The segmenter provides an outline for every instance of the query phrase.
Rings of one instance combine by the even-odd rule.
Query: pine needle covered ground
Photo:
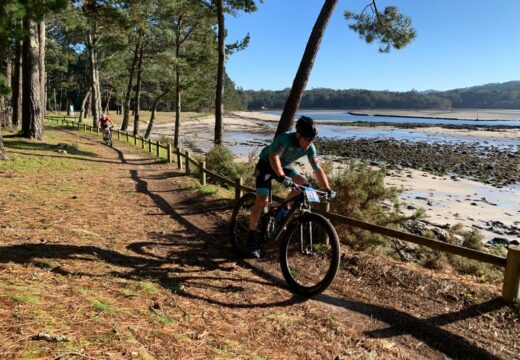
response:
[[[290,293],[281,280],[276,262],[236,262],[226,241],[232,202],[198,186],[195,179],[184,177],[175,166],[158,162],[139,149],[116,142],[114,148],[103,147],[98,136],[48,126],[45,142],[28,141],[8,134],[4,139],[10,161],[0,163],[0,352],[5,359],[308,359],[446,358],[520,358],[517,336],[520,331],[518,308],[501,303],[497,287],[472,283],[462,278],[419,269],[383,258],[345,251],[341,272],[331,290],[313,300],[306,301]]]

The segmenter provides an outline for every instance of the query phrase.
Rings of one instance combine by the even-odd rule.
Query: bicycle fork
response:
[[[300,237],[299,237],[300,252],[305,255],[312,255],[313,253],[312,248],[313,250],[313,243],[312,222],[308,222],[308,241],[304,241],[306,240],[305,233],[305,225],[304,223],[300,223],[299,227]]]

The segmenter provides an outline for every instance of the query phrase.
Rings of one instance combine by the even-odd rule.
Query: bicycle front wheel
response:
[[[335,277],[339,267],[340,259],[340,247],[337,234],[331,223],[323,216],[313,213],[306,213],[292,220],[289,224],[281,242],[280,255],[281,270],[288,285],[294,292],[306,297],[313,296],[322,292],[329,286]]]
[[[249,222],[251,211],[255,203],[256,195],[252,193],[247,193],[241,197],[236,205],[232,215],[230,241],[235,253],[240,256],[244,256],[246,247],[248,242],[249,228]]]

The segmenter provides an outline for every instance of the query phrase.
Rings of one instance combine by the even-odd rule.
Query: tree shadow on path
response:
[[[479,347],[463,337],[446,330],[442,326],[496,311],[506,306],[505,302],[498,298],[457,311],[423,319],[411,315],[405,312],[377,305],[339,298],[325,294],[321,294],[315,298],[316,300],[362,314],[386,323],[389,327],[377,330],[365,331],[365,335],[372,338],[389,338],[409,335],[422,342],[428,346],[454,359],[501,359],[485,349]]]
[[[390,326],[380,330],[366,331],[364,335],[374,338],[398,337],[405,335],[409,335],[433,349],[450,357],[458,358],[500,359],[488,351],[473,344],[463,337],[443,328],[442,326],[469,318],[481,316],[482,314],[495,311],[506,305],[499,298],[455,312],[424,319],[417,318],[405,312],[373,304],[343,299],[332,295],[323,294],[316,297],[315,300],[374,318]],[[202,230],[188,221],[183,216],[210,213],[215,210],[210,203],[205,202],[202,206],[195,206],[193,198],[185,204],[181,203],[185,207],[193,206],[191,209],[173,209],[165,199],[153,191],[149,191],[147,181],[139,176],[138,172],[132,171],[132,177],[136,183],[137,191],[145,193],[153,199],[155,204],[177,221],[183,224],[189,232]],[[227,304],[217,300],[184,293],[186,296],[222,306],[244,308],[253,307],[274,306],[267,304]],[[266,280],[280,282],[280,280],[267,273],[262,271],[252,262],[243,261],[239,265],[253,270],[260,276]],[[226,237],[228,233],[227,228],[219,234],[214,231],[210,233],[201,232],[206,239],[217,237],[212,243],[219,243],[219,241],[227,241]],[[285,305],[297,303],[306,299],[295,297]],[[227,251],[222,246],[212,250],[218,252],[218,256]]]
[[[232,275],[233,268],[228,259],[232,258],[227,237],[229,225],[225,222],[217,223],[210,231],[193,220],[200,214],[199,221],[212,222],[211,213],[231,208],[232,201],[202,201],[196,198],[177,199],[176,204],[181,206],[174,208],[166,190],[159,189],[161,195],[149,188],[148,178],[132,168],[130,175],[134,182],[136,191],[147,195],[164,214],[169,216],[184,228],[183,233],[151,233],[146,241],[132,243],[126,247],[133,254],[124,254],[94,246],[30,243],[0,247],[0,263],[13,262],[23,264],[33,263],[35,259],[58,259],[96,262],[100,261],[123,268],[108,272],[101,276],[120,277],[137,280],[156,279],[163,287],[189,299],[196,299],[222,307],[243,309],[285,307],[307,300],[296,295],[277,301],[265,301],[261,303],[248,303],[224,301],[217,298],[190,292],[190,288],[203,288],[222,293],[244,291],[244,287],[233,284],[238,279]],[[372,338],[385,338],[409,335],[433,349],[452,358],[499,359],[495,355],[442,327],[446,325],[495,311],[505,306],[501,300],[496,299],[461,310],[424,319],[417,318],[405,312],[368,303],[340,298],[332,294],[320,294],[314,300],[376,319],[388,325],[385,329],[366,331],[365,335]],[[261,279],[241,279],[241,283],[256,283],[263,286],[285,288],[282,280],[259,268],[254,262],[238,261],[238,265],[251,271]],[[100,276],[86,271],[73,273],[59,266],[51,270],[57,274],[71,276]],[[150,174],[152,180],[166,180],[166,175]],[[128,163],[120,149],[115,149],[122,163]],[[226,280],[229,285],[214,284],[212,280]],[[166,251],[157,253],[152,250],[162,246]],[[219,271],[215,277],[204,272]],[[183,288],[179,288],[179,284],[188,284]]]

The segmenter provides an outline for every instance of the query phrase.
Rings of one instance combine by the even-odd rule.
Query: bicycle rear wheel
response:
[[[256,199],[256,195],[252,193],[247,193],[240,198],[232,214],[231,227],[230,241],[234,251],[238,256],[245,256],[245,249],[247,245],[249,233],[249,218]]]
[[[313,213],[306,213],[292,220],[289,224],[281,242],[280,253],[280,262],[283,275],[289,287],[295,292],[303,296],[308,297],[321,293],[329,286],[335,277],[339,267],[340,259],[340,247],[337,234],[331,223],[323,216]]]

